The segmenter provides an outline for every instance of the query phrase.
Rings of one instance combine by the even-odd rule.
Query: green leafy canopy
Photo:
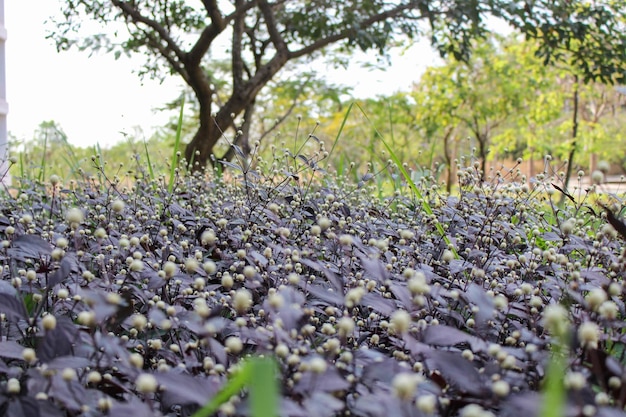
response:
[[[306,1],[235,0],[229,1],[205,0],[201,2],[178,0],[149,1],[95,0],[69,0],[61,2],[61,16],[54,19],[49,37],[55,41],[58,49],[64,50],[74,46],[84,50],[104,50],[117,54],[142,54],[146,59],[138,71],[141,76],[164,77],[177,73],[193,91],[199,106],[197,131],[185,149],[186,161],[194,160],[199,168],[233,154],[228,152],[221,157],[215,155],[215,146],[230,129],[234,131],[238,115],[252,113],[259,93],[290,62],[302,62],[323,54],[339,64],[354,49],[375,50],[384,55],[400,41],[409,41],[415,37],[429,36],[432,44],[442,55],[467,61],[471,54],[473,40],[488,33],[488,20],[494,17],[501,19],[527,36],[539,40],[538,52],[546,64],[568,61],[576,65],[584,81],[620,82],[626,78],[626,32],[625,28],[626,2],[611,0],[591,2],[582,0],[562,2],[547,0],[528,1],[492,0],[453,0],[438,2],[424,0]],[[229,81],[226,94],[221,79],[217,78],[214,66],[226,57],[229,64],[227,75]],[[247,136],[240,135],[228,145],[246,149]],[[88,20],[99,24],[103,28],[86,34]]]

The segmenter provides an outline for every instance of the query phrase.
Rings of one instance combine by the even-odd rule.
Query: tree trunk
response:
[[[488,136],[484,138],[481,134],[476,136],[479,146],[479,154],[481,161],[481,182],[484,182],[486,178],[487,163],[488,143]]]
[[[528,158],[527,165],[528,163],[528,168],[527,170],[528,174],[527,181],[526,181],[530,188],[533,184],[532,180],[535,176],[535,166],[534,155],[535,149],[531,146],[529,149]]]
[[[232,93],[229,99],[220,109],[214,118],[211,114],[211,102],[212,92],[208,96],[205,90],[194,88],[195,93],[200,105],[200,125],[194,137],[184,150],[187,161],[194,161],[192,168],[195,171],[204,169],[209,161],[213,164],[219,161],[214,154],[214,146],[229,128],[233,127],[234,117],[246,109],[255,99],[260,90],[266,85],[287,62],[289,58],[286,51],[278,53],[268,62],[258,69],[254,75],[243,84],[239,85]]]
[[[213,164],[213,148],[223,133],[218,127],[208,111],[200,104],[200,123],[198,128],[192,139],[187,145],[185,149],[185,157],[189,165],[193,171],[198,171],[206,168],[208,160]]]

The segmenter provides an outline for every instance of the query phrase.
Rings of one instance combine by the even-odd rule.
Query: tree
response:
[[[436,150],[443,155],[443,160],[447,171],[446,186],[448,193],[455,181],[456,171],[454,161],[458,152],[457,145],[462,135],[467,135],[467,130],[459,123],[456,114],[463,103],[454,87],[450,85],[452,78],[451,72],[457,65],[447,65],[443,67],[434,67],[428,68],[421,78],[414,86],[412,94],[416,104],[413,110],[417,118],[416,122],[423,141],[442,145],[443,149]]]
[[[283,72],[268,83],[255,99],[256,106],[263,111],[248,112],[241,118],[236,118],[236,130],[238,149],[248,156],[252,148],[249,138],[266,145],[256,150],[257,153],[268,150],[268,143],[282,142],[286,139],[290,145],[306,139],[310,129],[315,129],[316,122],[340,109],[343,104],[341,98],[349,95],[349,88],[344,86],[328,82],[314,70],[302,71],[290,65]],[[186,140],[192,139],[195,132],[196,121],[199,110],[197,103],[193,99],[193,90],[185,90],[185,102],[191,116],[183,119],[181,139]],[[248,161],[242,160],[233,147],[224,141],[214,146],[214,153],[223,155],[222,159],[229,161],[237,154],[237,163],[245,165]],[[178,114],[176,114],[158,134],[163,138],[170,138],[173,145],[178,127]],[[181,109],[182,97],[167,104],[167,109]],[[218,106],[228,100],[228,95],[216,95],[216,102]],[[221,79],[223,84],[219,91],[227,91],[227,73]]]
[[[482,176],[486,176],[486,164],[492,139],[511,117],[526,112],[528,100],[536,94],[532,87],[535,80],[518,61],[515,55],[507,52],[507,42],[516,42],[513,38],[505,42],[501,37],[495,35],[482,42],[476,42],[472,56],[467,62],[461,63],[451,60],[443,66],[429,68],[415,88],[414,96],[417,104],[416,112],[426,137],[433,135],[440,138],[444,145],[444,154],[450,175],[452,171],[453,148],[451,143],[460,129],[472,138],[477,148],[477,154],[481,161]]]
[[[194,92],[200,108],[198,129],[184,152],[188,161],[194,159],[201,168],[214,156],[214,147],[225,131],[235,125],[237,116],[253,110],[257,96],[288,62],[312,58],[324,53],[340,60],[346,56],[341,54],[359,48],[365,50],[374,49],[385,55],[393,41],[400,36],[415,37],[428,32],[433,44],[442,54],[465,60],[469,57],[471,40],[486,33],[486,17],[490,15],[502,18],[529,36],[540,38],[543,42],[540,51],[548,62],[559,57],[563,50],[569,51],[571,39],[580,39],[580,47],[572,54],[588,77],[610,77],[618,71],[615,62],[626,56],[626,36],[619,18],[626,8],[622,1],[607,0],[590,3],[583,0],[560,2],[545,0],[526,2],[506,0],[449,0],[438,2],[423,0],[358,0],[338,1],[235,0],[229,1],[205,0],[198,2],[179,0],[144,1],[102,0],[65,0],[63,8],[63,18],[56,21],[56,29],[51,35],[60,50],[76,45],[83,49],[104,49],[117,55],[143,53],[147,62],[138,73],[161,78],[167,73],[180,75]],[[231,86],[226,100],[218,109],[215,100],[219,87],[211,67],[221,50],[229,53]],[[108,28],[108,33],[79,37],[78,31],[85,20],[93,20]]]

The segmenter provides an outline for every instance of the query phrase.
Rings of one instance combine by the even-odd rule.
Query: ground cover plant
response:
[[[416,184],[401,183],[410,174],[398,161],[353,177],[353,167],[340,174],[319,167],[327,154],[322,142],[310,155],[276,149],[272,162],[257,158],[252,166],[242,168],[232,164],[224,175],[186,174],[179,168],[160,176],[147,168],[131,184],[105,175],[98,155],[92,159],[102,176],[62,182],[55,174],[47,179],[19,179],[0,202],[0,413],[12,416],[183,416],[202,415],[239,416],[258,414],[259,389],[271,385],[252,376],[258,367],[278,374],[278,413],[282,416],[612,416],[623,415],[626,401],[623,283],[624,273],[623,194],[601,195],[602,185],[566,191],[550,166],[529,186],[517,171],[490,172],[483,183],[478,161],[469,158],[459,161],[459,191],[449,196],[427,176]],[[397,188],[379,199],[381,182],[388,173]],[[561,194],[567,195],[563,205],[557,204]]]

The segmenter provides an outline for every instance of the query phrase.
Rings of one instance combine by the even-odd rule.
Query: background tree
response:
[[[216,144],[214,152],[221,155],[223,160],[231,160],[236,154],[235,147],[229,145],[234,142],[245,155],[249,155],[252,145],[249,140],[258,141],[264,145],[275,144],[286,141],[291,145],[299,145],[315,127],[315,123],[342,109],[342,99],[349,96],[349,88],[344,86],[328,82],[314,70],[301,72],[293,65],[288,65],[280,75],[271,80],[255,99],[255,105],[240,117],[235,118],[236,132],[231,136],[229,132],[223,136],[227,139]],[[185,104],[188,117],[183,118],[182,133],[183,140],[191,140],[195,134],[199,109],[197,103],[193,98],[193,90],[185,90]],[[173,146],[178,125],[178,112],[158,134],[161,138],[170,141]],[[219,91],[223,93],[229,89],[227,73],[222,75]],[[181,109],[182,97],[167,104],[166,109]],[[216,102],[219,106],[228,99],[227,94],[217,94]],[[247,163],[238,159],[237,163]],[[263,151],[264,147],[256,152]]]
[[[460,138],[467,136],[467,130],[459,121],[456,116],[460,108],[464,104],[455,88],[450,85],[453,71],[456,65],[445,65],[445,66],[428,68],[421,78],[419,83],[415,83],[411,95],[415,102],[414,111],[417,119],[416,123],[422,142],[431,143],[432,151],[443,158],[443,163],[446,169],[446,190],[450,193],[452,185],[456,182],[456,165],[454,161],[459,153]]]
[[[450,141],[454,138],[455,130],[460,128],[471,137],[481,163],[481,170],[485,176],[488,156],[492,139],[511,117],[524,111],[528,98],[535,93],[531,88],[534,79],[526,74],[513,55],[506,53],[504,40],[496,35],[486,40],[476,43],[471,58],[466,62],[457,62],[453,60],[442,66],[429,68],[416,88],[417,113],[422,121],[426,135],[436,133],[443,141],[447,164],[451,165],[452,150]]]
[[[104,49],[118,54],[144,53],[147,61],[138,73],[157,77],[175,73],[180,75],[194,92],[200,108],[198,129],[185,151],[188,161],[193,159],[202,167],[213,157],[215,146],[225,130],[234,127],[236,115],[252,111],[257,96],[288,62],[314,57],[323,52],[336,56],[357,47],[364,50],[374,49],[384,54],[393,40],[401,36],[421,36],[427,28],[419,23],[425,21],[433,45],[442,53],[465,59],[469,56],[471,39],[486,33],[485,18],[491,14],[502,18],[530,36],[540,38],[543,42],[540,51],[548,61],[570,47],[570,39],[582,39],[572,58],[579,64],[588,77],[596,77],[597,67],[602,78],[616,73],[616,67],[605,64],[609,54],[612,62],[625,55],[625,36],[614,16],[623,16],[626,4],[607,0],[588,5],[586,1],[555,2],[548,0],[528,2],[487,0],[481,1],[450,0],[441,2],[413,0],[384,1],[380,0],[322,1],[298,1],[234,0],[227,2],[204,0],[198,3],[178,0],[144,1],[101,0],[67,0],[63,3],[63,18],[56,22],[56,29],[51,35],[60,50],[76,45],[83,49]],[[216,106],[218,84],[211,72],[211,64],[222,51],[230,55],[230,77],[233,86],[222,105]],[[77,32],[85,20],[94,20],[109,28],[108,32],[82,37]]]

